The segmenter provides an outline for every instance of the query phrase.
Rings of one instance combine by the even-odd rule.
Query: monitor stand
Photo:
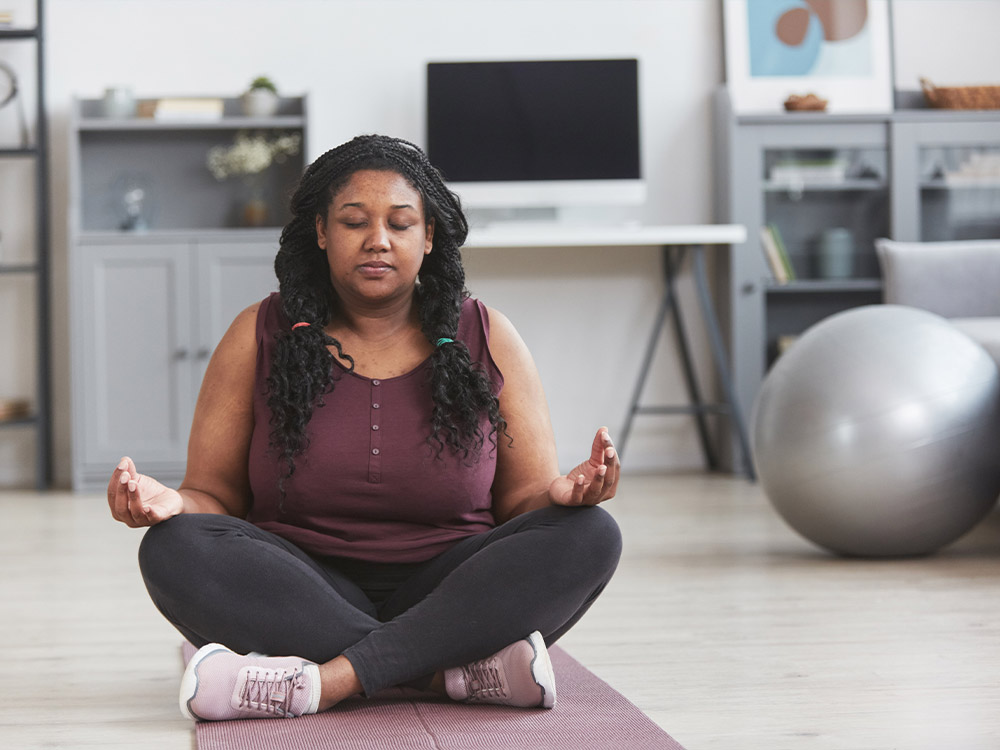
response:
[[[481,228],[500,225],[553,224],[559,222],[559,209],[553,205],[548,207],[519,207],[485,208],[473,207],[464,210],[470,226]]]
[[[551,206],[547,207],[520,207],[488,208],[472,207],[464,209],[470,227],[482,229],[487,228],[541,228],[555,226],[564,227],[597,226],[603,227],[634,226],[640,224],[638,210],[633,207],[611,206]]]

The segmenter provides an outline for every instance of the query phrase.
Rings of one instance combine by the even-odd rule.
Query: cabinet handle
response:
[[[203,347],[197,351],[196,356],[197,359],[207,359],[211,354],[211,349]]]
[[[189,350],[182,348],[176,351],[174,355],[174,360],[183,360],[189,358]]]

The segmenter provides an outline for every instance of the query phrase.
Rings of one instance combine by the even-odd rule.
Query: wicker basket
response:
[[[935,87],[928,79],[922,78],[920,80],[924,95],[929,105],[934,108],[967,110],[1000,109],[1000,85],[988,85],[953,87]]]

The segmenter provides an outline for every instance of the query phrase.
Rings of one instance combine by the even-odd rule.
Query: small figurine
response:
[[[148,230],[148,225],[146,220],[143,215],[143,204],[145,197],[145,190],[137,186],[128,190],[123,196],[123,201],[125,205],[126,218],[120,226],[120,230],[127,231],[139,232]]]

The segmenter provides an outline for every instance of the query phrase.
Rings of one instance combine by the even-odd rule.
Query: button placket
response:
[[[370,396],[370,428],[369,465],[369,483],[377,483],[381,482],[381,455],[382,451],[381,426],[381,381],[375,378],[371,381]]]

